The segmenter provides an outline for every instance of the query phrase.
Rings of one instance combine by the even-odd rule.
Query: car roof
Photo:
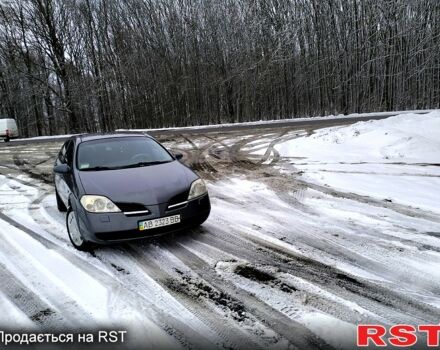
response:
[[[79,142],[84,142],[93,140],[106,139],[114,138],[135,137],[144,137],[153,138],[149,135],[144,133],[136,132],[116,132],[112,133],[91,133],[74,135],[72,138],[81,141]]]

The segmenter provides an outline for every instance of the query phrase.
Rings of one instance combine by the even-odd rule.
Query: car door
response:
[[[72,190],[72,173],[64,174],[55,173],[55,185],[59,195],[65,205],[68,206],[68,199],[70,194]],[[73,154],[74,142],[71,140],[67,140],[64,144],[61,149],[56,160],[55,165],[65,164],[69,165],[72,170],[73,160]]]

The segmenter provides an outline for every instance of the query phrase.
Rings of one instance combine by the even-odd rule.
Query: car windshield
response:
[[[83,171],[120,169],[132,167],[139,167],[169,162],[173,160],[169,153],[159,144],[154,140],[147,137],[116,137],[118,138],[101,139],[83,142],[79,145],[77,153],[77,165],[78,169]]]

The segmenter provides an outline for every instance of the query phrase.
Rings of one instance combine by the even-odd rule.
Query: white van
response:
[[[5,118],[7,119],[0,119],[0,138],[4,138],[5,142],[8,142],[11,138],[15,138],[19,136],[18,131],[17,125],[14,119],[10,118]]]

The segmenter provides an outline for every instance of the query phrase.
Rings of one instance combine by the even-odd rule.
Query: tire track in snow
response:
[[[389,209],[406,216],[425,219],[436,223],[440,223],[440,219],[438,215],[434,213],[424,210],[423,211],[414,209],[412,207],[392,202],[385,201],[367,196],[359,195],[354,193],[338,191],[336,189],[323,186],[306,182],[307,181],[302,180],[305,186],[331,196],[336,197],[348,199],[374,206]]]
[[[392,323],[400,322],[404,319],[414,322],[436,322],[440,314],[440,310],[401,294],[363,279],[349,275],[343,271],[315,260],[298,255],[272,242],[260,239],[256,236],[244,233],[232,235],[225,231],[217,231],[213,234],[209,234],[194,236],[194,239],[198,239],[217,248],[235,255],[252,263],[258,263],[276,267],[287,273],[300,277],[346,300],[352,301]]]
[[[188,161],[191,168],[197,171],[204,171],[205,175],[211,178],[215,178],[212,174],[218,171],[210,164],[206,162],[201,162],[200,159],[206,159],[202,155],[214,142],[208,144],[201,147],[197,146],[191,139],[183,134],[178,135],[189,143],[193,148],[193,152],[191,152],[190,157]]]
[[[70,323],[62,314],[55,310],[30,289],[23,284],[0,262],[0,291],[20,310],[33,322],[34,322],[49,329],[59,329],[68,326]]]
[[[304,326],[288,318],[283,314],[278,312],[248,292],[238,288],[229,282],[220,278],[210,267],[208,264],[196,255],[179,245],[166,244],[165,247],[205,280],[209,283],[225,293],[230,293],[239,300],[246,306],[246,311],[252,313],[255,317],[282,336],[289,340],[292,344],[300,349],[308,348],[317,349],[331,349],[330,346],[316,336]]]
[[[330,288],[335,294],[343,297],[344,299],[354,301],[367,310],[370,310],[393,323],[398,323],[405,319],[417,324],[425,322],[437,322],[440,315],[440,310],[424,303],[390,289],[356,276],[350,275],[343,271],[315,260],[298,255],[270,242],[263,241],[255,237],[249,236],[254,242],[265,247],[274,253],[278,253],[291,259],[287,269],[285,265],[286,272],[293,271],[310,282],[321,286],[321,288]]]
[[[44,316],[49,316],[56,313],[62,316],[64,322],[58,322],[57,329],[66,328],[70,327],[81,320],[81,324],[94,328],[97,324],[86,308],[80,306],[75,299],[68,295],[63,289],[64,285],[60,286],[59,284],[52,285],[49,283],[54,282],[54,277],[50,272],[52,271],[45,266],[36,266],[32,260],[30,260],[12,244],[8,242],[7,237],[4,237],[2,244],[2,250],[7,252],[7,255],[0,251],[0,260],[7,261],[9,267],[13,266],[14,271],[24,279],[27,283],[28,289],[34,293],[44,298],[45,302],[50,304],[48,308],[39,310],[42,314],[39,320],[36,315],[29,316],[30,319],[44,324],[46,319]],[[20,283],[15,274],[10,271],[10,276],[16,279],[16,282]]]
[[[269,268],[280,273],[284,273],[294,278],[298,278],[292,269],[282,268],[282,263],[285,258],[280,257],[274,261],[273,259],[265,261],[252,251],[245,252],[239,244],[233,245],[223,245],[221,240],[215,243],[208,243],[209,240],[198,240],[195,238],[190,241],[178,241],[182,246],[199,256],[208,263],[216,270],[219,263],[224,264],[237,264],[245,266]],[[300,288],[295,288],[300,295],[293,294],[289,294],[288,298],[294,300],[301,304],[305,304],[301,298],[305,297],[307,301],[306,305],[311,306],[315,309],[331,315],[335,315],[340,319],[346,322],[354,324],[359,322],[366,323],[376,323],[385,321],[382,318],[365,309],[365,315],[353,310],[354,303],[349,302],[350,306],[347,306],[346,300],[331,292],[324,293],[324,289],[315,284],[309,283],[319,290],[319,293],[314,292],[310,293]],[[292,289],[280,280],[274,277],[269,276],[270,279],[277,280],[274,287],[280,291],[291,293]],[[269,252],[259,246],[255,249],[264,254]],[[248,241],[245,245],[251,248],[252,243]],[[265,283],[261,283],[261,287],[266,288]],[[359,305],[356,310],[361,308]],[[336,298],[339,301],[335,302]],[[223,247],[221,250],[219,246]]]
[[[194,348],[201,349],[213,347],[214,341],[208,343],[207,339],[212,339],[212,331],[210,334],[210,326],[200,321],[197,314],[190,316],[189,311],[180,305],[181,300],[173,299],[161,285],[159,276],[163,276],[160,272],[160,267],[155,265],[154,261],[150,261],[151,267],[139,263],[139,257],[131,256],[132,249],[129,245],[124,244],[116,251],[112,249],[108,252],[97,251],[95,255],[101,262],[118,271],[118,278],[125,288],[133,289],[138,298],[150,300],[149,302],[160,314],[164,326],[179,342],[185,348]],[[152,286],[148,284],[149,279],[154,279],[155,284],[157,284],[156,292],[151,292]],[[173,313],[181,316],[187,312],[187,323],[183,322],[180,318],[174,317]],[[175,303],[179,303],[179,307],[173,309],[166,307],[166,305]],[[199,328],[194,330],[194,323]],[[138,269],[143,274],[136,273]],[[153,269],[157,266],[157,270]],[[160,289],[159,294],[157,289]]]
[[[218,344],[221,348],[242,348],[263,349],[264,347],[253,340],[249,334],[245,334],[237,325],[231,325],[231,320],[227,317],[218,314],[210,307],[201,301],[191,298],[185,294],[177,291],[177,287],[181,282],[177,276],[169,274],[161,269],[160,264],[152,258],[145,254],[138,248],[130,247],[126,248],[128,253],[133,257],[133,260],[137,262],[142,270],[149,276],[160,283],[165,288],[180,302],[198,318],[217,334],[222,343]]]
[[[362,248],[366,241],[364,235],[370,235],[369,241],[379,248],[379,253],[385,253],[383,247],[378,246],[386,235],[378,232],[376,228],[371,226],[362,227],[361,223],[349,222],[344,222],[340,220],[328,220],[325,215],[323,216],[310,205],[307,211],[293,203],[290,214],[297,219],[295,223],[287,215],[281,218],[277,216],[271,219],[278,225],[274,229],[277,233],[269,232],[261,232],[281,239],[297,247],[299,246],[308,250],[313,247],[315,257],[323,253],[334,261],[337,262],[342,260],[350,265],[367,270],[373,275],[378,274],[386,280],[395,281],[396,277],[396,269],[392,265],[384,264],[383,260],[381,256],[376,256],[377,252],[369,253]],[[429,250],[437,252],[438,248],[425,243],[420,243],[412,242],[412,245],[423,251]],[[253,203],[256,208],[264,207],[264,204],[255,199]],[[272,206],[271,210],[284,212],[285,208]],[[249,227],[250,230],[258,231],[262,228],[254,227]],[[389,241],[398,241],[397,237],[392,236]],[[362,236],[356,233],[362,231]],[[230,198],[225,198],[226,202]],[[399,241],[404,242],[400,238]]]
[[[65,248],[63,243],[59,245],[14,220],[0,212],[0,218],[15,227],[26,233],[39,242],[48,249],[53,250],[111,290],[117,290],[122,291],[121,298],[117,298],[119,303],[126,304],[133,310],[151,310],[155,315],[155,320],[158,326],[162,328],[167,333],[172,336],[185,348],[191,348],[192,342],[187,339],[187,334],[191,334],[187,327],[180,319],[169,313],[165,315],[163,311],[149,301],[147,296],[141,294],[132,288],[127,283],[116,276],[112,276],[109,272],[115,268],[110,263],[103,261],[110,271],[105,271],[97,268],[88,261],[83,259],[76,254]],[[196,347],[200,349],[205,347]],[[196,338],[196,346],[198,340]],[[100,261],[103,260],[96,258]]]

